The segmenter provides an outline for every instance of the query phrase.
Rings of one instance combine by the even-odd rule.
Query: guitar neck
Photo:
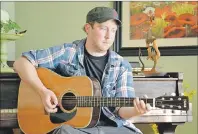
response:
[[[63,98],[63,101],[68,101],[69,99],[70,103],[76,103],[77,105],[77,107],[129,107],[133,106],[133,102],[134,98],[118,97],[105,97],[89,96],[80,96],[76,97]],[[140,100],[142,100],[146,103],[152,104],[151,105],[152,107],[154,103],[155,105],[155,99],[149,99],[143,98]]]
[[[122,97],[109,97],[91,96],[66,96],[62,98],[63,105],[72,106],[76,105],[78,107],[132,107],[134,98]],[[156,107],[164,109],[185,110],[188,110],[189,108],[189,102],[188,97],[184,96],[160,96],[162,97],[152,98],[140,98],[140,100],[142,100],[146,103],[150,104],[154,109]]]

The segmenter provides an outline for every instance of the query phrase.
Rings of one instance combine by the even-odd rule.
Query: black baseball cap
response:
[[[86,23],[92,22],[97,21],[95,22],[101,23],[111,19],[114,19],[120,27],[121,23],[121,22],[118,17],[118,14],[115,9],[114,9],[107,7],[96,7],[94,8],[88,12],[86,20]]]

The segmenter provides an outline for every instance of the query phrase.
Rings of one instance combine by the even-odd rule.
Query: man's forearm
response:
[[[42,83],[37,74],[36,69],[25,57],[21,57],[15,61],[13,66],[15,71],[17,72],[21,79],[35,89],[37,89],[37,91],[41,92],[43,88],[44,89],[45,89],[44,85]]]
[[[141,115],[141,113],[140,113],[133,107],[121,107],[118,112],[119,116],[124,119],[128,119],[132,117]]]

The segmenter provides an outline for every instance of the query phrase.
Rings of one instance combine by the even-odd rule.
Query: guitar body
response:
[[[98,121],[100,116],[100,112],[101,108],[99,107],[78,107],[75,105],[71,105],[71,101],[77,101],[73,99],[64,101],[62,101],[66,98],[80,96],[101,96],[101,91],[99,82],[95,79],[91,79],[85,76],[63,77],[59,75],[54,72],[44,68],[38,68],[37,71],[39,77],[43,83],[48,89],[53,91],[56,95],[59,101],[58,111],[57,113],[49,114],[45,111],[40,97],[36,90],[32,88],[28,85],[25,82],[21,81],[19,89],[18,104],[18,122],[21,129],[24,133],[31,134],[45,134],[49,132],[63,124],[67,124],[72,126],[76,128],[81,128],[92,127],[96,125]]]

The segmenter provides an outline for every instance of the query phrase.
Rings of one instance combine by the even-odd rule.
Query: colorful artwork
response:
[[[145,2],[130,2],[130,40],[136,40],[143,39],[145,38],[145,34],[148,30],[150,26],[150,22],[149,24],[151,18],[153,19],[152,30],[152,35],[159,39],[160,38],[183,38],[194,37],[198,37],[198,2],[196,1],[169,1],[155,2],[153,1],[149,2],[143,1]]]

